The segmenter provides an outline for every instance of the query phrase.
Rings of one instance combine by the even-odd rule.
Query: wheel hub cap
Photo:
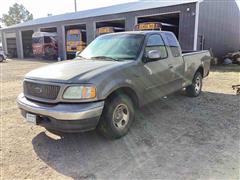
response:
[[[115,126],[116,127],[120,129],[123,129],[127,124],[129,120],[129,111],[128,107],[124,104],[120,104],[114,109],[113,116],[113,122]]]
[[[200,92],[201,86],[201,80],[198,76],[195,81],[195,90],[198,94]]]

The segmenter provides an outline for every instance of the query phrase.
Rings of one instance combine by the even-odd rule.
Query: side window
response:
[[[151,35],[148,40],[147,43],[145,50],[146,53],[152,50],[157,50],[161,52],[161,59],[167,58],[168,54],[167,56],[167,51],[164,43],[161,37],[162,36],[155,34],[157,35]]]
[[[169,46],[172,54],[174,57],[179,57],[181,54],[181,49],[179,44],[177,40],[173,34],[167,33],[165,34],[167,42],[167,46]]]
[[[51,43],[51,38],[47,36],[44,36],[44,43]]]

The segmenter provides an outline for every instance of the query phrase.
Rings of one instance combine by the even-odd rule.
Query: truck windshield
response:
[[[114,59],[119,61],[124,60],[136,60],[140,52],[140,47],[141,49],[144,38],[144,35],[138,34],[114,34],[110,35],[107,35],[101,36],[95,39],[80,55],[82,57],[88,59],[102,59],[98,57],[104,57],[109,60]]]

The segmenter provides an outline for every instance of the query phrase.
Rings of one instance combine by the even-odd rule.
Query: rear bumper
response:
[[[43,126],[45,128],[63,132],[78,132],[90,130],[94,129],[97,125],[103,109],[104,105],[104,101],[87,103],[75,104],[55,104],[53,105],[34,102],[27,99],[25,97],[23,94],[20,94],[17,100],[18,106],[21,110],[23,116],[26,117],[26,113],[31,113],[37,115],[37,125]]]

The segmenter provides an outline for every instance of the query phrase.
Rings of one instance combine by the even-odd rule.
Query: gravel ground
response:
[[[180,93],[172,95],[151,104],[138,111],[136,119],[128,135],[121,139],[113,141],[106,140],[93,131],[87,133],[67,135],[62,138],[45,131],[42,127],[35,126],[24,122],[16,105],[16,97],[22,90],[22,81],[25,73],[35,68],[48,64],[50,62],[14,60],[10,60],[5,63],[0,63],[1,85],[1,161],[1,178],[6,179],[127,179],[232,179],[240,179],[240,143],[239,122],[240,114],[239,109],[240,99],[230,87],[235,84],[240,84],[240,66],[220,67],[214,69],[204,81],[203,92],[200,97],[194,98],[185,97]]]

